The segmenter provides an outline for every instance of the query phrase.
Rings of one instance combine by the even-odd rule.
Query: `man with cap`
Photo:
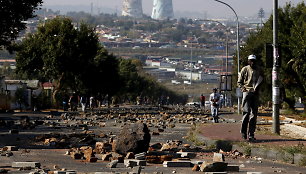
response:
[[[249,141],[255,141],[254,133],[255,133],[257,119],[258,109],[259,95],[258,90],[259,92],[259,86],[261,83],[263,79],[262,73],[259,69],[256,64],[256,56],[254,55],[249,55],[248,58],[248,65],[242,68],[238,78],[238,80],[237,84],[243,93],[242,105],[243,109],[243,115],[241,129],[242,138],[246,140],[249,138]]]
[[[217,88],[214,88],[213,91],[214,92],[210,94],[210,100],[209,98],[211,105],[211,113],[215,123],[216,123],[220,122],[218,120],[218,113],[219,105],[220,95],[221,94],[217,93]]]

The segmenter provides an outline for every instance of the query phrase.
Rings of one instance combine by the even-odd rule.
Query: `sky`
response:
[[[185,12],[193,12],[200,13],[207,16],[212,17],[229,17],[230,15],[234,15],[230,8],[223,4],[213,0],[173,0],[174,12],[179,11],[180,13]],[[256,16],[260,8],[263,8],[266,14],[272,13],[273,5],[274,0],[221,0],[230,5],[236,12],[238,16]],[[123,0],[44,0],[43,7],[66,6],[75,6],[84,7],[84,9],[90,9],[90,4],[93,2],[94,10],[99,8],[104,10],[104,8],[121,10]],[[143,0],[143,10],[145,14],[151,15],[153,0]],[[283,7],[286,3],[291,2],[295,5],[301,2],[305,2],[305,0],[278,0],[279,6]]]

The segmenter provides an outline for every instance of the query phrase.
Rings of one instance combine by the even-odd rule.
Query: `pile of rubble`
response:
[[[151,136],[158,136],[166,131],[166,129],[173,129],[180,123],[192,125],[198,123],[203,123],[211,121],[209,116],[200,112],[194,111],[176,110],[168,112],[162,111],[163,112],[150,110],[146,111],[128,110],[126,109],[122,110],[118,109],[85,114],[65,113],[59,116],[51,115],[44,118],[29,119],[29,117],[23,117],[19,120],[13,122],[9,121],[2,122],[1,124],[10,128],[10,134],[17,134],[25,129],[47,128],[54,131],[36,136],[33,141],[38,147],[58,149],[68,149],[65,153],[73,159],[85,163],[107,163],[106,167],[113,169],[122,167],[122,163],[126,168],[133,169],[133,173],[140,173],[143,167],[150,165],[157,165],[165,167],[188,167],[194,171],[219,171],[234,170],[224,162],[224,158],[222,153],[219,160],[212,162],[201,160],[200,153],[206,151],[198,147],[193,149],[190,144],[184,144],[179,140],[169,140],[164,143],[160,142],[150,144]],[[49,173],[47,174],[66,173],[73,174],[77,172],[54,167],[55,171],[40,168],[41,166],[39,162],[13,162],[12,167],[21,170],[30,170],[34,173]],[[1,155],[9,157],[13,155],[12,151],[19,149],[15,146],[8,146],[0,149]],[[103,128],[108,124],[113,124],[108,126],[117,128],[120,132],[115,134],[110,131],[103,133],[98,128]],[[3,169],[0,173],[8,172]],[[64,131],[69,130],[69,132]]]

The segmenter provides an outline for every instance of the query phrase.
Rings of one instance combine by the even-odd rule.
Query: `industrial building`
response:
[[[124,0],[123,2],[122,15],[124,16],[128,16],[137,18],[141,18],[143,16],[142,1],[143,0]]]
[[[155,0],[153,1],[153,5],[152,16],[150,16],[154,19],[160,20],[169,19],[174,17],[173,9],[173,5],[172,0]]]

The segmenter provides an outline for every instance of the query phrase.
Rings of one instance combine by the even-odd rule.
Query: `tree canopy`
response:
[[[4,46],[6,47],[10,46],[11,42],[16,39],[16,38],[21,30],[25,29],[26,25],[27,24],[22,21],[26,21],[29,17],[30,18],[34,17],[33,12],[34,10],[38,9],[39,6],[42,2],[42,0],[1,0],[0,3],[0,21],[1,25],[0,30],[0,46]]]
[[[39,26],[36,33],[28,35],[19,45],[16,60],[17,73],[25,78],[34,79],[38,79],[42,81],[50,81],[48,80],[57,81],[57,89],[67,88],[76,91],[81,91],[84,89],[89,89],[89,86],[92,85],[90,81],[95,81],[94,77],[97,72],[95,70],[99,67],[101,63],[104,63],[103,59],[111,58],[105,50],[100,46],[96,35],[93,28],[85,24],[82,24],[78,27],[73,25],[70,19],[59,17],[49,21],[44,25]],[[108,66],[106,70],[111,70],[113,66]]]
[[[160,96],[170,96],[173,101],[184,103],[187,97],[177,94],[163,87],[153,79],[139,72],[142,68],[142,64],[139,60],[127,59],[120,59],[108,53],[106,49],[99,44],[98,38],[93,28],[88,25],[83,23],[74,25],[70,19],[61,17],[57,17],[38,27],[37,33],[27,35],[22,42],[18,44],[16,58],[16,71],[19,76],[25,79],[38,79],[43,82],[50,81],[55,82],[56,88],[53,96],[56,100],[56,93],[63,91],[74,91],[80,94],[100,96],[102,97],[107,95],[109,97],[115,96],[122,101],[126,99],[135,101],[136,97],[139,96],[151,98],[151,102],[158,101]]]
[[[279,39],[281,64],[280,71],[280,77],[282,92],[282,99],[288,104],[290,108],[294,107],[296,97],[301,97],[304,104],[306,104],[306,66],[305,62],[306,58],[306,7],[304,2],[303,2],[294,7],[289,3],[283,8],[279,8],[279,32]],[[272,16],[265,24],[263,28],[256,33],[252,33],[241,52],[241,57],[246,57],[250,54],[256,54],[260,61],[262,67],[266,61],[268,61],[265,52],[265,43],[272,43],[273,39],[273,27],[272,23],[273,21]],[[267,101],[271,100],[271,68],[265,68],[265,83],[263,89],[263,93],[262,97],[263,101]],[[242,58],[242,64],[246,64],[246,60]]]

